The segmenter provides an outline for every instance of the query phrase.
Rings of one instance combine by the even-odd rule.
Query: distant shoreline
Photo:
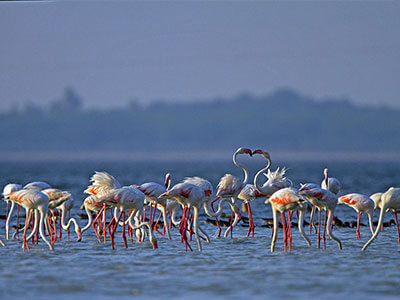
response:
[[[166,152],[0,152],[0,162],[12,162],[57,161],[150,161],[158,161],[162,162],[173,161],[219,161],[230,160],[233,152],[221,151],[199,152],[176,152],[168,151]],[[400,153],[392,152],[300,152],[278,151],[271,151],[270,153],[273,160],[278,161],[371,161],[400,161]]]

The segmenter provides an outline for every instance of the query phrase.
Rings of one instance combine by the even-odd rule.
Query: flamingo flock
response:
[[[228,228],[224,231],[224,237],[232,236],[233,229],[242,218],[239,204],[243,203],[247,209],[249,224],[246,238],[254,238],[255,225],[250,203],[262,198],[272,208],[273,222],[272,237],[270,251],[274,252],[280,226],[283,232],[284,252],[292,252],[292,218],[295,213],[298,220],[298,229],[309,248],[312,242],[303,230],[306,213],[311,211],[309,223],[317,235],[317,247],[321,248],[321,234],[324,248],[327,242],[326,235],[342,249],[342,242],[333,234],[335,209],[340,203],[349,206],[357,212],[356,239],[360,239],[360,221],[362,213],[367,213],[371,236],[362,248],[363,252],[377,238],[382,227],[385,213],[392,211],[398,231],[398,243],[400,249],[400,229],[396,212],[400,209],[400,188],[391,187],[385,192],[376,193],[370,196],[358,193],[354,193],[338,196],[341,188],[339,179],[328,177],[328,169],[323,170],[324,179],[320,185],[313,183],[305,183],[296,188],[290,179],[286,178],[286,167],[281,167],[271,171],[271,158],[268,152],[260,149],[253,151],[248,148],[242,147],[233,153],[233,164],[244,172],[243,180],[231,174],[225,174],[220,180],[216,188],[215,197],[213,185],[206,179],[199,177],[188,177],[172,186],[172,175],[167,173],[163,184],[152,182],[137,184],[122,185],[115,177],[104,171],[94,173],[90,179],[90,183],[84,191],[87,196],[80,207],[87,212],[87,223],[82,227],[70,212],[74,203],[74,198],[70,192],[57,189],[44,182],[37,181],[29,183],[24,186],[14,183],[7,184],[3,190],[3,199],[7,202],[5,229],[5,240],[22,238],[22,251],[29,251],[29,244],[38,244],[40,239],[53,251],[57,240],[61,240],[65,230],[69,240],[72,225],[79,242],[86,231],[93,229],[98,243],[106,243],[110,240],[111,248],[115,250],[115,234],[119,229],[126,249],[132,242],[142,243],[148,240],[154,249],[158,248],[157,235],[172,241],[171,231],[176,227],[186,251],[193,251],[191,241],[194,234],[198,250],[202,250],[202,240],[210,244],[210,239],[198,217],[203,213],[211,218],[215,218],[218,229],[215,236],[219,238],[222,231],[219,218],[225,204],[232,212]],[[238,162],[238,155],[247,155],[251,157],[259,155],[267,161],[266,165],[255,174],[253,184],[249,184],[249,172],[243,164]],[[25,224],[20,228],[19,207],[25,208]],[[17,209],[15,232],[10,236],[10,228],[15,209]],[[372,219],[376,209],[380,210],[378,225],[374,230]],[[313,221],[315,208],[318,210],[318,230]],[[265,181],[260,185],[261,175],[265,176]],[[214,209],[214,203],[219,200],[218,209]],[[325,213],[321,222],[321,211]],[[1,239],[0,245],[7,246]],[[281,219],[281,227],[279,221],[279,215]],[[157,210],[159,215],[156,221]]]

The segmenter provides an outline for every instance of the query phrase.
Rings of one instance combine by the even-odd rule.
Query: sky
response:
[[[29,102],[45,105],[61,96],[66,85],[74,87],[83,98],[87,107],[103,107],[124,106],[133,97],[145,103],[156,100],[190,101],[215,97],[229,97],[246,91],[258,95],[272,93],[276,88],[289,87],[297,90],[302,94],[317,98],[334,97],[347,97],[361,105],[388,105],[400,108],[400,1],[339,1],[229,2],[190,2],[64,1],[42,2],[0,2],[0,111],[14,105]]]

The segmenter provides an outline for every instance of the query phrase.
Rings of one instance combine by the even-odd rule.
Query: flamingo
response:
[[[336,207],[338,201],[336,195],[329,191],[321,188],[315,184],[303,184],[300,188],[300,194],[304,196],[310,203],[320,209],[325,209],[325,216],[328,210],[328,219],[325,227],[324,223],[324,232],[323,236],[324,242],[324,248],[325,246],[325,229],[327,232],[328,236],[337,242],[340,250],[343,249],[340,240],[333,235],[331,231],[332,230],[331,225],[334,211]],[[320,223],[319,221],[318,232],[318,249],[320,246]]]
[[[100,203],[103,203],[115,207],[113,220],[116,220],[116,223],[114,227],[112,232],[110,232],[110,228],[113,222],[108,225],[108,228],[111,239],[112,245],[113,250],[114,248],[114,234],[122,215],[123,219],[122,223],[123,225],[123,230],[122,235],[126,248],[128,248],[127,243],[125,232],[126,216],[125,210],[131,210],[131,213],[128,217],[128,222],[132,229],[137,229],[146,225],[132,226],[130,220],[138,211],[142,209],[144,205],[145,195],[139,190],[133,187],[125,186],[118,189],[116,189],[104,195],[98,199]],[[152,244],[154,249],[158,248],[157,241],[152,234],[152,229],[150,225],[149,230],[150,241]],[[120,212],[118,219],[116,216],[117,208]]]
[[[51,185],[45,182],[40,181],[37,181],[26,184],[23,188],[24,189],[35,189],[40,191],[42,190],[51,188]]]
[[[41,191],[48,196],[49,200],[49,209],[52,213],[53,218],[54,232],[55,238],[54,236],[53,244],[57,239],[57,230],[55,226],[54,215],[54,209],[59,208],[62,214],[60,221],[61,225],[64,230],[68,230],[72,223],[74,224],[76,234],[78,238],[77,241],[81,241],[81,231],[80,227],[77,222],[74,218],[70,218],[68,224],[65,224],[65,211],[67,207],[65,203],[71,199],[73,199],[71,193],[53,188],[47,189]]]
[[[25,208],[26,212],[25,227],[23,237],[23,249],[25,252],[25,247],[29,250],[27,242],[33,235],[37,230],[38,224],[39,222],[39,230],[41,237],[49,247],[50,250],[53,250],[53,246],[46,238],[43,231],[44,217],[48,210],[49,198],[43,193],[34,189],[29,190],[21,190],[11,193],[6,196],[6,199],[13,201],[17,204]],[[30,221],[32,211],[36,212],[35,213],[35,224],[31,234],[28,238],[26,236],[28,225]],[[38,216],[38,212],[40,215],[40,221]]]
[[[360,240],[360,234],[359,230],[361,215],[363,213],[367,213],[369,220],[369,225],[372,235],[374,232],[372,225],[372,220],[374,212],[374,201],[366,195],[355,193],[344,195],[338,198],[338,204],[343,203],[352,208],[358,213],[357,222],[357,227],[356,232],[357,240]]]
[[[171,176],[169,172],[165,176],[164,187],[157,183],[153,182],[148,182],[136,187],[139,190],[145,195],[146,200],[150,203],[151,207],[154,206],[154,216],[151,208],[150,213],[150,226],[152,226],[156,209],[157,208],[160,210],[163,217],[164,225],[164,230],[166,231],[168,239],[171,240],[171,237],[169,229],[167,225],[167,218],[166,211],[167,199],[159,199],[159,196],[164,193],[169,189],[171,182]]]
[[[363,246],[362,251],[365,251],[370,244],[376,239],[381,229],[383,222],[384,215],[388,210],[392,210],[394,215],[395,222],[397,227],[399,248],[400,248],[400,230],[397,216],[397,212],[400,208],[400,188],[390,187],[386,192],[381,195],[380,201],[377,201],[377,206],[380,207],[380,214],[378,224],[375,231],[373,235],[367,243]]]
[[[22,185],[18,184],[7,184],[3,189],[3,197],[6,202],[7,202],[6,215],[5,233],[5,237],[7,241],[9,238],[9,225],[12,214],[14,209],[15,203],[16,202],[12,201],[11,202],[11,207],[9,211],[9,203],[10,201],[6,200],[8,195],[9,195],[14,192],[18,191],[22,189]]]
[[[230,198],[234,206],[236,206],[236,200],[240,192],[245,186],[248,180],[248,172],[245,167],[237,163],[237,155],[242,154],[247,154],[251,156],[254,155],[250,149],[241,147],[233,154],[233,162],[237,167],[242,169],[244,173],[244,178],[242,182],[238,177],[229,174],[225,174],[220,180],[217,187],[216,199],[211,202],[211,208],[214,202],[220,198]],[[232,218],[230,228],[226,230],[224,236],[226,237],[230,229],[232,237],[232,229],[237,223],[240,219],[240,214],[234,212],[235,218],[234,222],[232,224]],[[221,229],[217,220],[218,228],[218,232],[217,236],[220,237]]]
[[[277,231],[279,226],[278,221],[278,212],[282,213],[281,214],[284,236],[284,252],[288,251],[287,250],[287,241],[289,238],[289,252],[291,252],[291,216],[293,211],[299,209],[299,218],[298,227],[300,232],[302,236],[306,241],[308,246],[312,246],[310,242],[303,230],[303,216],[305,208],[306,208],[304,204],[307,202],[300,194],[299,191],[291,187],[287,187],[279,190],[272,194],[270,198],[265,201],[265,203],[270,203],[272,208],[274,224],[272,241],[271,244],[271,252],[274,252],[275,245],[277,237]],[[288,223],[286,226],[286,221],[285,214],[286,210],[288,213]]]
[[[103,203],[100,203],[96,195],[88,195],[90,196],[86,197],[80,209],[83,210],[84,208],[88,216],[88,224],[81,229],[81,234],[82,234],[92,226],[93,219],[92,214],[94,211],[97,215],[103,207]],[[95,232],[98,237],[99,242],[101,242],[97,232],[96,230]]]
[[[192,251],[190,244],[188,243],[186,234],[187,228],[187,223],[189,218],[190,212],[191,207],[193,207],[193,220],[194,232],[197,242],[198,246],[198,250],[201,251],[202,249],[199,233],[199,227],[198,220],[199,210],[203,204],[205,200],[205,195],[203,189],[196,185],[187,182],[185,183],[179,183],[175,185],[168,191],[160,195],[159,199],[168,199],[173,200],[179,203],[183,208],[183,215],[180,224],[181,241],[186,243],[185,244],[186,251],[188,247]]]
[[[341,186],[340,181],[336,178],[332,177],[328,177],[328,170],[326,167],[323,172],[324,174],[324,178],[321,183],[321,188],[331,191],[332,193],[336,195],[340,192],[341,188]],[[315,211],[315,206],[312,206],[312,208],[310,216],[310,226],[309,224],[310,232],[311,234],[311,227],[313,227],[316,233],[317,231],[314,224],[313,219]],[[321,212],[319,208],[318,210],[319,214],[318,218],[321,219]]]
[[[111,175],[106,172],[101,172],[95,171],[95,174],[91,177],[90,181],[92,182],[84,192],[84,193],[92,195],[99,197],[103,196],[113,191],[122,187],[122,185]],[[106,241],[106,212],[107,206],[104,202],[102,209],[97,213],[99,214],[103,211],[103,228],[104,244]],[[98,234],[93,222],[92,226],[98,238],[99,242],[101,242]],[[96,217],[97,222],[97,216]]]

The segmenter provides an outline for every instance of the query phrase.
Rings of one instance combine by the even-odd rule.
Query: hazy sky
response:
[[[334,96],[347,96],[360,104],[374,104],[383,103],[400,106],[400,1],[294,2],[125,2],[70,1],[66,2],[0,2],[0,110],[7,108],[13,103],[34,102],[45,104],[61,95],[65,86],[73,86],[84,98],[87,106],[108,106],[123,105],[133,96],[144,102],[162,98],[180,100],[218,96],[230,96],[246,91],[258,94],[268,93],[279,87],[292,87],[305,94],[317,97]]]

